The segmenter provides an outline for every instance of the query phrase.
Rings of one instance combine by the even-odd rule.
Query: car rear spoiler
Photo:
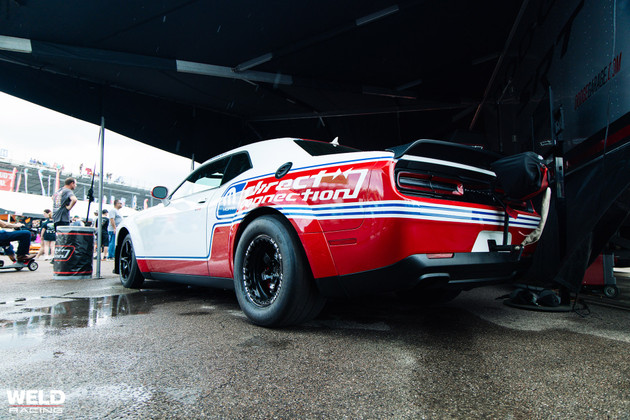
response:
[[[412,155],[441,160],[472,166],[484,169],[491,170],[491,164],[502,157],[501,155],[476,147],[436,140],[424,139],[420,139],[407,144],[386,149],[394,153],[394,157],[398,159],[405,155]]]

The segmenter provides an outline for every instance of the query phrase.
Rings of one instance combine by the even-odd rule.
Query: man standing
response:
[[[64,186],[54,193],[53,197],[53,220],[56,228],[60,226],[68,226],[70,223],[70,211],[76,203],[77,199],[73,192],[76,187],[76,179],[69,177],[64,181]]]
[[[114,206],[109,215],[109,221],[108,232],[109,238],[108,255],[108,259],[113,259],[115,255],[115,240],[116,230],[119,225],[122,221],[122,217],[119,211],[122,206],[120,200],[116,199],[113,204]]]

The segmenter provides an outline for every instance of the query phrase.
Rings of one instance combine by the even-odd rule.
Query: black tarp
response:
[[[560,284],[575,292],[580,289],[583,276],[587,267],[604,249],[608,241],[620,227],[630,212],[630,178],[627,174],[630,163],[630,142],[625,142],[605,154],[601,155],[584,166],[567,174],[565,198],[559,200],[555,195],[549,212],[550,216],[541,239],[537,246],[533,265],[527,277],[528,282],[546,285]]]

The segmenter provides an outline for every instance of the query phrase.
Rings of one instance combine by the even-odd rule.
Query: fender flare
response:
[[[287,228],[291,228],[296,232],[308,261],[311,272],[314,278],[336,276],[337,272],[332,255],[322,229],[317,220],[313,220],[309,223],[308,232],[302,225],[287,217],[280,211],[271,207],[264,206],[256,208],[249,212],[241,222],[237,225],[233,225],[231,235],[230,242],[231,268],[233,273],[236,249],[241,236],[246,227],[255,219],[264,215],[269,214],[280,215],[287,224]]]

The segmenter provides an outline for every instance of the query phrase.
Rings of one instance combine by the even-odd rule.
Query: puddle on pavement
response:
[[[173,302],[208,298],[204,291],[184,288],[183,289],[164,291],[142,291],[133,293],[100,297],[72,298],[61,296],[48,298],[68,299],[50,306],[34,308],[20,307],[16,305],[15,312],[6,313],[0,317],[0,349],[38,343],[47,335],[57,334],[66,329],[77,328],[88,328],[106,324],[114,318],[130,315],[144,314],[149,313],[155,305]]]

